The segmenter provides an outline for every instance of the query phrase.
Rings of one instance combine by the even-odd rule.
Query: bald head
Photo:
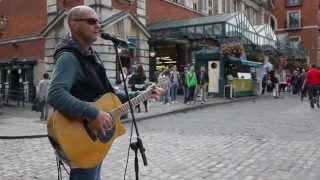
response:
[[[68,16],[68,23],[72,37],[78,41],[81,45],[81,46],[86,47],[90,46],[93,42],[97,40],[97,38],[101,31],[101,27],[99,18],[98,16],[93,9],[87,6],[77,6],[70,9]]]
[[[86,12],[95,12],[92,8],[87,6],[81,5],[82,6],[77,6],[70,9],[69,11],[68,18],[68,22],[69,22],[73,19],[77,18],[81,17],[80,18],[85,15]]]

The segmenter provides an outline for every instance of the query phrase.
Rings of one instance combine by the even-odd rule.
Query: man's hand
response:
[[[112,127],[113,123],[112,116],[111,118],[110,114],[103,111],[100,111],[96,119],[95,120],[97,124],[98,128],[99,131],[104,133],[104,132]]]
[[[166,92],[165,91],[164,89],[157,87],[155,87],[152,91],[152,96],[151,97],[157,100],[159,100],[162,93]]]

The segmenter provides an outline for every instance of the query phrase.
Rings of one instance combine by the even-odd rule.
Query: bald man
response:
[[[99,127],[100,131],[104,131],[112,126],[112,118],[108,113],[98,109],[87,102],[94,102],[105,93],[110,92],[115,93],[113,88],[107,77],[103,64],[96,53],[91,46],[100,34],[101,30],[100,20],[94,10],[86,6],[76,6],[69,11],[68,18],[68,23],[70,30],[70,35],[59,44],[54,54],[55,68],[53,73],[48,95],[48,102],[52,107],[68,117],[74,117],[74,119],[87,119],[92,121],[96,121]],[[70,180],[100,180],[100,172],[101,164],[96,167],[89,169],[82,169],[75,166],[71,163],[69,164],[71,169],[70,176]],[[163,90],[159,88],[154,88],[152,97],[158,99]],[[124,93],[116,91],[116,94],[122,102],[127,101],[127,97]]]
[[[93,121],[97,121],[100,129],[102,131],[109,128],[112,124],[112,117],[106,112],[102,111],[86,102],[93,102],[106,92],[114,92],[114,91],[106,75],[104,67],[91,47],[92,43],[97,40],[101,30],[100,20],[94,10],[86,6],[76,6],[69,11],[68,18],[68,23],[70,30],[70,35],[59,44],[54,54],[55,63],[55,68],[53,73],[48,95],[48,101],[51,106],[66,116],[81,119],[88,119]],[[81,169],[69,164],[71,168],[70,176],[70,180],[100,180],[100,165],[91,169]]]

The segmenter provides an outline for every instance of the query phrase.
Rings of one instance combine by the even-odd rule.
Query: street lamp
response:
[[[156,54],[153,48],[151,48],[149,52],[150,57],[153,58],[154,58]]]
[[[149,80],[153,82],[156,82],[156,73],[155,75],[156,67],[156,63],[155,59],[156,53],[153,47],[151,49],[150,47],[149,54]]]

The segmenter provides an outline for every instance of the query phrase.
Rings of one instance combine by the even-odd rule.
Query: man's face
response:
[[[78,16],[80,17],[74,17],[71,21],[71,28],[72,28],[75,35],[76,36],[86,43],[90,44],[97,40],[97,36],[100,34],[101,28],[100,21],[96,13],[92,10],[91,10],[87,9],[89,10],[85,10]]]

